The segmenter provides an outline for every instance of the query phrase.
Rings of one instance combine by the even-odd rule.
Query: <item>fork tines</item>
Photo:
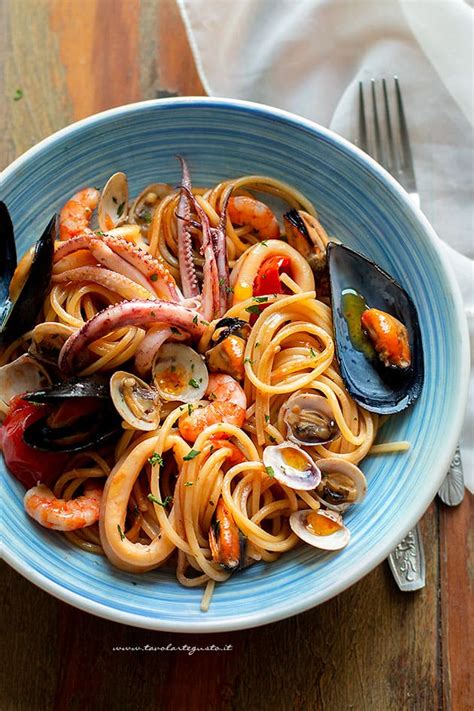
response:
[[[394,77],[393,90],[390,97],[385,78],[377,82],[373,78],[370,83],[370,99],[365,98],[363,83],[359,82],[359,136],[356,142],[360,148],[370,155],[403,184],[406,190],[416,190],[411,149],[398,77]],[[371,103],[371,111],[365,106]]]

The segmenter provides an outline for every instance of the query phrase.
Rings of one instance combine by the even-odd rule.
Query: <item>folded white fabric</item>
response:
[[[289,110],[329,127],[350,140],[356,137],[358,82],[396,75],[400,78],[409,129],[422,208],[446,247],[445,252],[459,281],[470,328],[471,349],[474,353],[473,188],[474,179],[473,110],[473,63],[474,13],[467,3],[459,0],[178,0],[204,87],[210,95],[253,100]],[[466,420],[461,439],[461,445],[467,486],[474,492],[474,378],[471,378],[471,389]]]

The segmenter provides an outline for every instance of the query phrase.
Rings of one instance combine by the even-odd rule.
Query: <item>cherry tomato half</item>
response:
[[[280,276],[283,272],[291,277],[291,267],[289,258],[275,255],[267,259],[262,263],[253,283],[253,295],[256,296],[275,294],[290,293],[287,287],[281,283]]]
[[[63,470],[69,455],[62,453],[44,452],[31,447],[23,442],[23,434],[26,428],[45,415],[49,410],[48,406],[34,404],[23,400],[20,395],[11,400],[9,411],[0,430],[0,444],[7,467],[14,477],[28,489],[34,486],[39,482],[51,485]]]

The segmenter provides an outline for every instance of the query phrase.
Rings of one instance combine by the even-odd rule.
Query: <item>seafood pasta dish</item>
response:
[[[13,227],[6,205],[0,204],[2,275],[0,350],[0,444],[9,473],[25,486],[24,509],[31,518],[87,552],[105,555],[112,566],[131,573],[145,573],[161,566],[173,571],[181,585],[205,587],[201,608],[207,610],[215,584],[260,560],[269,564],[294,546],[309,544],[316,550],[336,551],[350,544],[350,532],[344,521],[345,510],[364,501],[367,484],[361,467],[367,454],[404,452],[409,442],[373,443],[386,416],[410,405],[421,389],[423,367],[416,312],[406,292],[376,265],[326,234],[313,205],[296,189],[268,176],[249,175],[202,187],[193,186],[186,161],[182,157],[179,187],[161,183],[151,184],[130,200],[126,174],[116,172],[101,190],[86,186],[73,195],[50,221],[34,246],[17,262]]]

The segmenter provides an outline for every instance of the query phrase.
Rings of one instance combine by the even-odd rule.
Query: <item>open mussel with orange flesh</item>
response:
[[[381,414],[390,414],[402,411],[418,397],[423,386],[424,366],[421,333],[416,309],[412,300],[405,290],[388,274],[375,264],[360,254],[340,244],[331,243],[327,249],[331,289],[331,300],[336,346],[336,353],[345,386],[354,400],[367,410]]]
[[[26,444],[39,450],[58,452],[75,452],[97,447],[105,443],[120,431],[121,420],[116,412],[110,397],[108,381],[97,376],[86,378],[77,378],[25,395],[24,399],[44,407],[44,416],[25,429],[23,437]]]
[[[0,215],[0,226],[2,245],[0,251],[0,255],[2,259],[0,270],[1,287],[0,292],[1,300],[0,315],[0,345],[11,342],[23,333],[29,331],[34,325],[43,303],[50,281],[57,228],[57,216],[52,218],[34,247],[27,251],[23,258],[16,265],[16,254],[12,224],[5,205],[1,202]]]

